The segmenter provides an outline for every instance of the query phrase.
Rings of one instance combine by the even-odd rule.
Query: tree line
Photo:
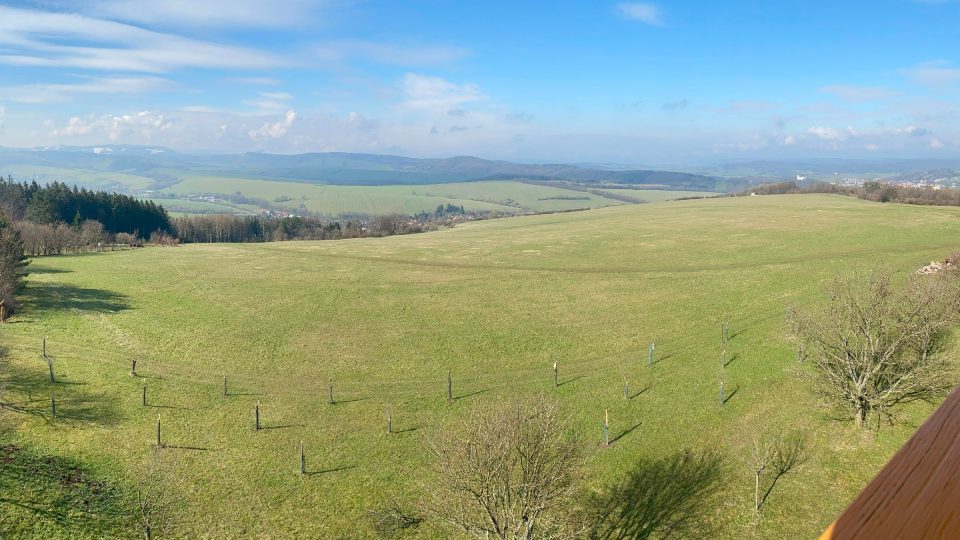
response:
[[[63,223],[79,228],[86,221],[95,221],[100,223],[107,234],[125,233],[147,238],[155,232],[172,233],[172,225],[165,209],[151,201],[143,201],[128,195],[89,190],[57,182],[41,185],[36,182],[26,183],[15,182],[12,177],[0,180],[0,211],[12,222],[26,221],[38,225],[51,225]]]
[[[960,190],[954,189],[934,189],[930,187],[922,187],[902,186],[880,181],[867,181],[861,186],[842,186],[824,182],[814,181],[801,184],[795,181],[785,181],[754,186],[738,195],[756,194],[760,195],[787,194],[831,193],[857,197],[861,199],[877,202],[890,202],[907,204],[953,206],[960,206]]]
[[[12,227],[4,216],[0,213],[0,322],[5,322],[7,318],[15,312],[17,307],[16,296],[21,290],[26,272],[27,261],[24,255],[23,245],[18,231]]]

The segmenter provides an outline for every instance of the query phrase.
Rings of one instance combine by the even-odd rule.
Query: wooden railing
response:
[[[819,540],[876,539],[960,539],[960,389],[958,387],[897,453],[838,518],[821,536]]]

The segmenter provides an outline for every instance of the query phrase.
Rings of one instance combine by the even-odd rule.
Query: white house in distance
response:
[[[807,179],[807,177],[806,176],[802,176],[798,174],[797,176],[796,174],[796,180],[797,182],[801,182]]]

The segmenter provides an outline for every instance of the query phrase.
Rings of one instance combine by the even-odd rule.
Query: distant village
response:
[[[925,188],[938,190],[946,188],[960,189],[960,174],[954,171],[950,171],[945,174],[930,174],[932,173],[889,175],[834,173],[832,179],[821,177],[813,178],[813,180],[825,181],[836,185],[860,187],[867,182],[879,182],[900,187]],[[806,181],[809,177],[797,174],[796,182]]]

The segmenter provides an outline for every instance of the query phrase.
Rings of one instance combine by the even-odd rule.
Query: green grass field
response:
[[[711,515],[724,537],[807,538],[818,535],[933,409],[923,405],[906,411],[908,423],[867,432],[835,420],[817,403],[788,342],[784,309],[819,301],[822,289],[837,272],[883,265],[907,272],[958,249],[960,209],[871,203],[847,197],[810,195],[729,198],[618,206],[582,212],[474,222],[432,233],[376,239],[236,245],[192,245],[35,260],[24,310],[0,332],[11,353],[5,371],[8,397],[21,411],[0,411],[7,442],[82,464],[89,473],[126,494],[147,468],[160,472],[154,483],[178,495],[176,537],[338,538],[372,536],[366,512],[393,498],[408,506],[428,492],[433,476],[424,441],[483,401],[505,401],[542,392],[554,393],[572,418],[572,429],[585,455],[585,484],[595,490],[618,478],[641,456],[660,456],[681,448],[714,448],[724,453],[729,464],[721,506]],[[746,465],[752,434],[776,426],[803,428],[811,433],[812,459],[778,483],[759,522],[752,512],[752,476]],[[26,537],[45,538],[71,530],[40,510],[9,504],[0,498],[0,527]],[[722,373],[730,401],[718,405],[721,323],[730,322],[732,363]],[[39,345],[44,335],[61,381],[49,384]],[[626,434],[601,451],[599,422],[608,408],[613,436]],[[445,537],[451,532],[427,520],[410,537]],[[166,448],[157,452],[151,445],[158,414],[162,418]],[[305,441],[309,476],[297,476],[299,441]],[[62,398],[60,419],[52,420],[47,413],[51,391]],[[260,402],[265,430],[252,432],[253,407]],[[623,375],[634,389],[649,389],[630,400],[623,399]],[[445,402],[447,369],[453,373],[455,402]],[[562,387],[553,390],[551,364],[559,361]],[[657,363],[646,367],[646,347],[656,341]],[[326,405],[326,387],[332,379],[339,404]],[[392,411],[396,434],[385,434],[385,412]],[[141,385],[147,384],[151,407],[140,406]],[[223,374],[228,375],[233,395],[221,397]],[[112,534],[111,521],[89,537]],[[136,357],[140,378],[128,374]]]
[[[630,189],[606,189],[612,193],[625,195],[649,202],[659,202],[687,197],[713,197],[721,194],[715,192],[695,191],[678,191],[656,190]]]
[[[416,186],[346,186],[311,184],[265,180],[188,176],[181,182],[170,187],[166,191],[178,193],[240,193],[247,197],[265,199],[280,207],[296,209],[302,204],[308,210],[332,216],[347,214],[387,214],[391,213],[412,214],[423,211],[431,212],[439,205],[463,205],[467,211],[497,211],[505,213],[514,213],[580,209],[622,204],[621,202],[589,194],[569,190],[510,181],[473,182]],[[557,197],[575,197],[575,199],[561,199]],[[291,199],[276,202],[280,198]]]

